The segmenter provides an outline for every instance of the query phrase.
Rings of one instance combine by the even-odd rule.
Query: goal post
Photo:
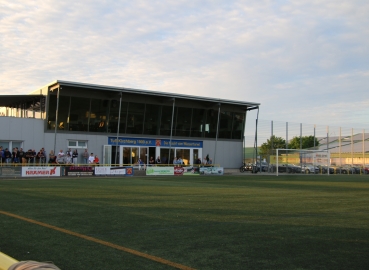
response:
[[[294,173],[317,174],[330,174],[330,154],[328,150],[316,150],[294,149],[276,149],[276,156],[270,156],[270,167],[272,168],[272,172],[276,171],[276,177],[280,173]]]

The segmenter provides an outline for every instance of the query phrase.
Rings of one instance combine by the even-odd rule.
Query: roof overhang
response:
[[[15,108],[20,107],[21,104],[25,104],[27,108],[28,107],[32,106],[34,104],[39,103],[42,98],[46,96],[43,95],[1,95],[0,98],[0,107],[4,107]]]
[[[187,95],[172,93],[156,91],[130,88],[122,87],[115,87],[103,85],[90,84],[58,80],[49,84],[49,90],[53,90],[59,87],[67,86],[68,87],[85,88],[98,90],[103,91],[108,91],[126,93],[155,96],[160,97],[179,99],[182,99],[214,103],[227,104],[241,106],[245,106],[250,110],[257,109],[260,105],[260,103],[249,102],[236,100],[231,100],[221,99],[206,97]]]

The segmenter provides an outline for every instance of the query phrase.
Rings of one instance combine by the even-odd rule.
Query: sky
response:
[[[306,0],[280,1],[276,0],[212,1],[197,1],[185,0],[167,1],[148,0],[56,1],[0,0],[0,94],[27,94],[55,80],[61,80],[140,89],[260,103],[259,119],[300,123],[369,128],[369,0]],[[251,112],[248,117],[256,119],[256,112]]]

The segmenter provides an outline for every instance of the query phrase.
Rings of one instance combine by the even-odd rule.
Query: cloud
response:
[[[57,79],[106,85],[119,86],[257,102],[262,104],[260,114],[266,117],[277,117],[282,120],[308,121],[312,123],[323,121],[321,115],[327,116],[327,121],[334,123],[345,121],[367,125],[365,105],[369,98],[365,95],[367,91],[369,67],[369,3],[365,1],[245,1],[96,1],[89,2],[78,1],[14,1],[0,4],[0,93],[27,93]],[[350,113],[356,107],[356,114]]]

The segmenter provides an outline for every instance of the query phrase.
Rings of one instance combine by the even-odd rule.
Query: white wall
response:
[[[47,153],[54,149],[54,143],[55,135],[53,131],[44,132],[44,120],[40,119],[7,117],[0,117],[0,140],[9,141],[23,141],[23,150],[34,149],[37,151],[43,147],[44,147]],[[201,160],[208,154],[214,161],[215,147],[215,143],[217,146],[216,152],[215,163],[226,168],[239,168],[242,164],[242,152],[243,142],[239,142],[218,140],[217,144],[214,141],[204,140]],[[90,134],[57,133],[56,142],[56,153],[58,153],[61,148],[65,152],[68,148],[68,140],[85,140],[88,144],[88,151],[98,155],[101,161],[103,156],[103,146],[108,144],[108,135]],[[78,149],[79,155],[79,162],[83,162],[81,155],[84,149]],[[184,139],[191,140],[191,138],[182,138]],[[138,135],[134,137],[140,137]]]

